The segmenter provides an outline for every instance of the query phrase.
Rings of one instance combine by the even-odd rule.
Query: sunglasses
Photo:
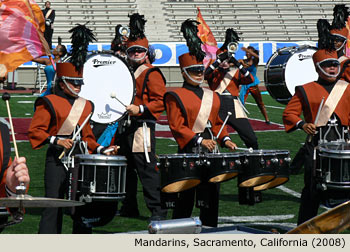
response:
[[[190,67],[186,69],[187,72],[191,74],[203,74],[204,70],[205,70],[204,66],[193,66],[195,67]]]
[[[141,53],[146,52],[148,51],[144,48],[138,47],[132,47],[128,49],[127,48],[127,52],[128,54],[135,53]]]
[[[337,67],[341,64],[337,61],[326,61],[319,64],[321,65],[319,66],[324,67]]]

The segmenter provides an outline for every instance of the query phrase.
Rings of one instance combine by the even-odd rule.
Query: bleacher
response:
[[[56,15],[54,27],[53,41],[57,41],[58,36],[62,37],[63,42],[69,42],[71,34],[67,32],[77,24],[84,24],[89,22],[87,26],[94,31],[99,42],[106,42],[110,43],[114,37],[115,33],[115,26],[118,24],[127,25],[129,21],[128,14],[134,13],[137,8],[136,0],[53,0],[51,3]],[[44,5],[45,0],[38,0],[37,2],[42,9]]]
[[[338,1],[320,0],[273,0],[269,1],[259,0],[212,0],[186,1],[172,0],[164,1],[164,7],[168,20],[171,33],[171,38],[176,41],[184,41],[180,29],[181,23],[188,18],[196,18],[197,12],[199,6],[204,19],[211,29],[217,41],[224,41],[225,32],[227,28],[234,28],[240,33],[243,41],[293,41],[308,40],[313,41],[317,40],[317,32],[316,23],[319,18],[323,18],[328,19],[331,23],[334,4],[342,3],[347,4],[350,2],[343,0]]]

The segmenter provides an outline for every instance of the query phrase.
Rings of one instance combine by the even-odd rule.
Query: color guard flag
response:
[[[201,14],[200,9],[201,8],[197,7],[198,12],[197,16],[197,20],[200,24],[198,26],[198,36],[201,40],[203,42],[202,46],[202,50],[206,53],[206,56],[203,62],[206,67],[210,65],[212,62],[216,60],[216,52],[218,49],[217,43],[215,38],[209,27],[204,20]]]
[[[35,58],[45,55],[50,55],[50,50],[47,43],[44,38],[43,34],[45,27],[44,18],[41,10],[34,0],[1,0],[0,5],[0,76],[5,76],[9,72],[14,71],[18,66]]]
[[[348,31],[346,46],[346,56],[350,57],[350,15],[347,19],[346,27]]]

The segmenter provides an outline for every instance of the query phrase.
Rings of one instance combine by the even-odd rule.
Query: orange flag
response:
[[[348,31],[346,46],[346,56],[350,57],[350,15],[347,20],[346,27]]]
[[[0,76],[5,76],[9,72],[14,71],[18,66],[35,58],[45,55],[51,55],[49,47],[43,35],[43,32],[45,28],[44,18],[40,8],[35,2],[34,0],[2,0],[0,4]]]
[[[197,20],[200,24],[198,26],[198,36],[201,40],[203,42],[202,49],[206,54],[206,56],[203,62],[206,67],[212,63],[216,58],[216,52],[218,48],[216,40],[212,32],[207,24],[204,20],[200,11],[200,7],[197,7],[198,12],[197,16]]]

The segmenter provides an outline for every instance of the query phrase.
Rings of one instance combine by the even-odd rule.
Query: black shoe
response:
[[[266,124],[270,125],[272,123],[269,121],[265,121]]]

